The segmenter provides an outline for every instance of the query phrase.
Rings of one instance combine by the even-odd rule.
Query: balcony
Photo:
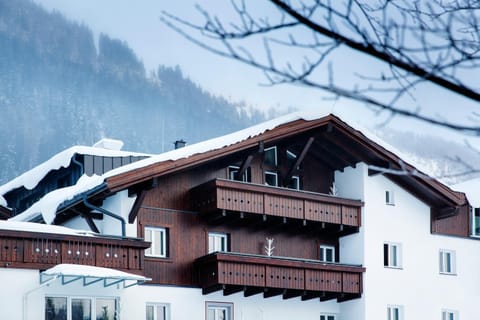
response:
[[[363,204],[361,201],[341,198],[317,193],[261,185],[221,179],[216,179],[201,185],[192,190],[193,209],[206,216],[209,220],[218,222],[247,221],[271,225],[286,224],[290,230],[293,225],[304,227],[312,227],[316,232],[320,229],[344,235],[357,232],[361,224],[361,208]]]
[[[100,236],[90,236],[57,234],[25,231],[5,230],[0,230],[0,267],[24,268],[44,270],[59,264],[76,264],[112,268],[139,274],[143,272],[144,262],[144,251],[150,244],[138,239],[131,239]]]
[[[222,290],[224,295],[242,292],[246,296],[263,293],[264,298],[280,295],[285,299],[299,297],[303,300],[318,298],[322,301],[333,299],[341,302],[361,297],[362,291],[362,273],[366,270],[359,266],[322,263],[318,261],[271,257],[230,253],[221,253],[217,252],[200,258],[196,262],[197,275],[204,294]]]

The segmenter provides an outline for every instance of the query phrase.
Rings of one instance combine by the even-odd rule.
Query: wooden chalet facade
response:
[[[126,234],[105,235],[91,238],[6,231],[0,233],[0,266],[44,270],[57,264],[68,263],[107,267],[142,275],[152,280],[134,291],[142,306],[129,306],[130,315],[147,305],[147,319],[176,319],[174,313],[187,319],[184,301],[191,290],[201,293],[194,298],[206,306],[205,316],[197,319],[222,319],[214,316],[220,312],[229,320],[239,312],[252,312],[252,303],[262,305],[267,298],[279,299],[296,310],[302,310],[302,303],[311,310],[316,310],[311,301],[319,302],[321,320],[353,319],[353,315],[363,313],[354,319],[368,319],[364,296],[367,290],[375,291],[364,278],[368,275],[373,280],[377,271],[369,271],[370,232],[381,233],[381,228],[370,218],[371,229],[365,229],[365,215],[376,216],[385,198],[393,197],[392,190],[372,198],[374,188],[371,180],[385,185],[413,203],[416,210],[428,215],[429,229],[424,233],[468,238],[471,234],[471,209],[464,194],[453,190],[424,174],[334,115],[313,119],[295,119],[249,132],[238,138],[179,149],[157,157],[131,162],[112,175],[104,170],[102,183],[59,205],[54,223],[76,228],[80,226],[88,227],[92,232],[101,233],[105,225],[114,223],[120,230],[118,222],[110,219],[124,220],[127,228]],[[116,197],[128,202],[127,208],[116,212],[105,204]],[[25,193],[18,189],[10,192],[5,198],[10,206]],[[150,303],[157,297],[167,297],[170,291],[176,297],[165,303]],[[389,266],[390,252],[381,250],[385,266]],[[164,310],[164,318],[157,317],[150,307]],[[242,304],[235,312],[229,297]],[[388,251],[390,243],[385,241],[383,248]],[[271,307],[271,316],[277,307]],[[402,247],[394,243],[396,250]]]

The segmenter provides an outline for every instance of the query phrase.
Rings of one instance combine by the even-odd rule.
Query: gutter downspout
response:
[[[55,275],[53,278],[28,291],[23,295],[23,320],[27,320],[28,319],[27,314],[28,309],[27,308],[27,304],[28,296],[35,291],[47,286],[59,278],[59,275]]]
[[[80,170],[80,178],[84,173],[84,167],[83,163],[82,163],[76,159],[76,158],[78,154],[76,153],[75,152],[74,156],[73,156],[71,161],[75,164],[79,166]]]
[[[125,237],[126,235],[126,222],[124,218],[109,211],[101,207],[94,206],[94,205],[87,201],[89,196],[92,192],[88,192],[83,195],[83,202],[85,206],[93,210],[97,210],[101,212],[103,214],[111,217],[121,222],[122,230],[122,236]],[[94,191],[96,190],[91,190]]]

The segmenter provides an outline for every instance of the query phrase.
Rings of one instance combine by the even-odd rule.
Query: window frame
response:
[[[144,237],[145,241],[151,241],[151,246],[145,250],[145,257],[162,258],[168,258],[168,228],[163,227],[151,226],[144,226]],[[160,254],[154,254],[156,248],[158,244],[153,241],[153,232],[160,232],[160,239],[162,239],[160,246]],[[152,232],[152,238],[148,240],[147,237],[147,231]]]
[[[385,201],[386,205],[395,206],[395,194],[393,190],[385,190]]]
[[[263,161],[266,166],[278,167],[278,153],[277,146],[273,146],[264,149],[264,161]],[[266,162],[266,153],[272,151],[270,150],[274,150],[274,162],[273,164],[269,163]]]
[[[403,267],[403,261],[402,244],[397,242],[384,242],[383,245],[383,263],[385,268],[402,269]],[[387,250],[386,251],[385,246],[387,246]],[[393,262],[394,261],[397,263],[393,264]]]
[[[170,320],[171,318],[171,314],[170,305],[169,303],[155,302],[147,302],[145,305],[146,316],[146,320],[148,320],[147,318],[148,314],[147,312],[147,308],[152,307],[153,309],[153,320],[159,320],[157,312],[159,307],[163,307],[164,313],[164,320]]]
[[[321,313],[319,319],[321,320],[337,320],[337,314],[331,313]],[[333,317],[333,319],[329,318],[332,317]],[[323,319],[322,318],[323,316]]]
[[[470,207],[471,217],[471,236],[474,237],[479,237],[480,239],[480,208],[476,208],[472,206]],[[478,217],[478,223],[477,222],[476,219],[477,221],[476,217]],[[478,228],[477,227],[477,223],[478,224]],[[477,228],[478,230],[478,234],[477,232]]]
[[[242,176],[240,180],[235,179],[235,173],[237,173],[240,169],[240,167],[235,165],[230,165],[229,167],[228,165],[227,171],[228,179],[234,181],[251,182],[251,170],[249,166]]]
[[[320,245],[319,248],[319,261],[327,263],[336,263],[336,256],[335,247],[336,246],[324,244],[326,245]],[[332,252],[332,257],[333,261],[329,261],[325,258],[327,257],[326,250],[331,250]],[[322,258],[323,255],[323,259]],[[323,254],[322,253],[323,251]]]
[[[455,250],[443,249],[439,249],[439,272],[440,274],[451,275],[456,275],[456,254]],[[447,270],[449,265],[450,269],[451,270]],[[448,259],[445,258],[448,257]]]
[[[300,184],[300,176],[296,175],[292,175],[290,183],[292,181],[296,181],[295,185],[296,186],[292,188],[290,184],[286,186],[288,187],[287,188],[294,190],[299,190],[301,189]]]
[[[403,320],[403,313],[404,313],[402,305],[387,305],[387,320]],[[396,310],[399,312],[397,313],[398,317],[396,316],[395,316],[394,311]]]
[[[120,297],[114,296],[84,296],[72,295],[50,294],[44,294],[44,319],[47,319],[47,311],[46,307],[47,299],[52,298],[58,298],[66,300],[66,320],[71,320],[73,315],[72,314],[72,300],[88,300],[90,303],[90,313],[92,319],[97,319],[97,303],[99,299],[108,300],[113,300],[115,304],[115,308],[114,312],[113,319],[116,320],[120,319]]]
[[[267,186],[276,187],[280,186],[279,185],[278,177],[278,173],[274,171],[272,171],[266,170],[264,173],[264,181]],[[276,184],[275,185],[271,185],[267,183],[267,181],[266,176],[268,175],[275,176],[275,180]]]
[[[212,319],[209,318],[209,310],[212,309],[217,310],[221,309],[226,310],[226,319],[223,320],[234,320],[234,304],[230,302],[222,302],[206,301],[205,304],[205,319],[208,320],[218,320],[216,314],[214,314],[214,318]]]
[[[229,236],[227,233],[219,232],[208,232],[207,235],[207,252],[208,254],[216,252],[229,252],[230,250]],[[210,247],[210,237],[219,238],[217,239],[222,239],[222,243],[223,241],[224,243],[225,250],[212,250]]]
[[[457,310],[446,309],[442,309],[441,314],[441,319],[444,320],[458,320],[459,318],[459,314]],[[452,316],[453,314],[453,319],[449,316]]]

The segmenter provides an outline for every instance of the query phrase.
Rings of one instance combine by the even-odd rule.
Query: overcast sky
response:
[[[159,18],[163,10],[170,12],[178,16],[194,19],[199,16],[194,4],[199,3],[203,6],[214,6],[215,11],[228,16],[231,9],[230,1],[192,0],[169,1],[165,0],[143,0],[139,1],[121,0],[33,0],[49,10],[55,9],[63,13],[67,18],[85,23],[93,30],[96,36],[101,32],[126,41],[141,59],[147,70],[154,70],[160,64],[171,66],[179,65],[188,77],[213,94],[221,95],[234,101],[243,100],[259,108],[266,109],[272,107],[285,108],[289,106],[300,108],[322,108],[329,111],[354,113],[371,128],[371,119],[375,118],[376,125],[384,123],[384,117],[373,117],[371,112],[362,106],[346,100],[335,101],[324,99],[327,95],[317,90],[289,85],[270,87],[261,86],[265,79],[260,71],[231,60],[219,57],[196,46],[164,25]],[[438,114],[445,118],[457,121],[468,121],[468,114],[472,105],[464,100],[448,92],[437,90],[432,94],[427,87],[424,92],[420,92],[418,102],[429,114]],[[397,117],[389,125],[399,128],[430,132],[431,127],[423,127],[416,122]],[[367,70],[370,66],[368,59],[362,60],[353,59],[346,52],[344,69],[336,72],[341,76],[350,76],[350,63],[362,64]],[[444,137],[454,136],[449,131],[439,130]]]

